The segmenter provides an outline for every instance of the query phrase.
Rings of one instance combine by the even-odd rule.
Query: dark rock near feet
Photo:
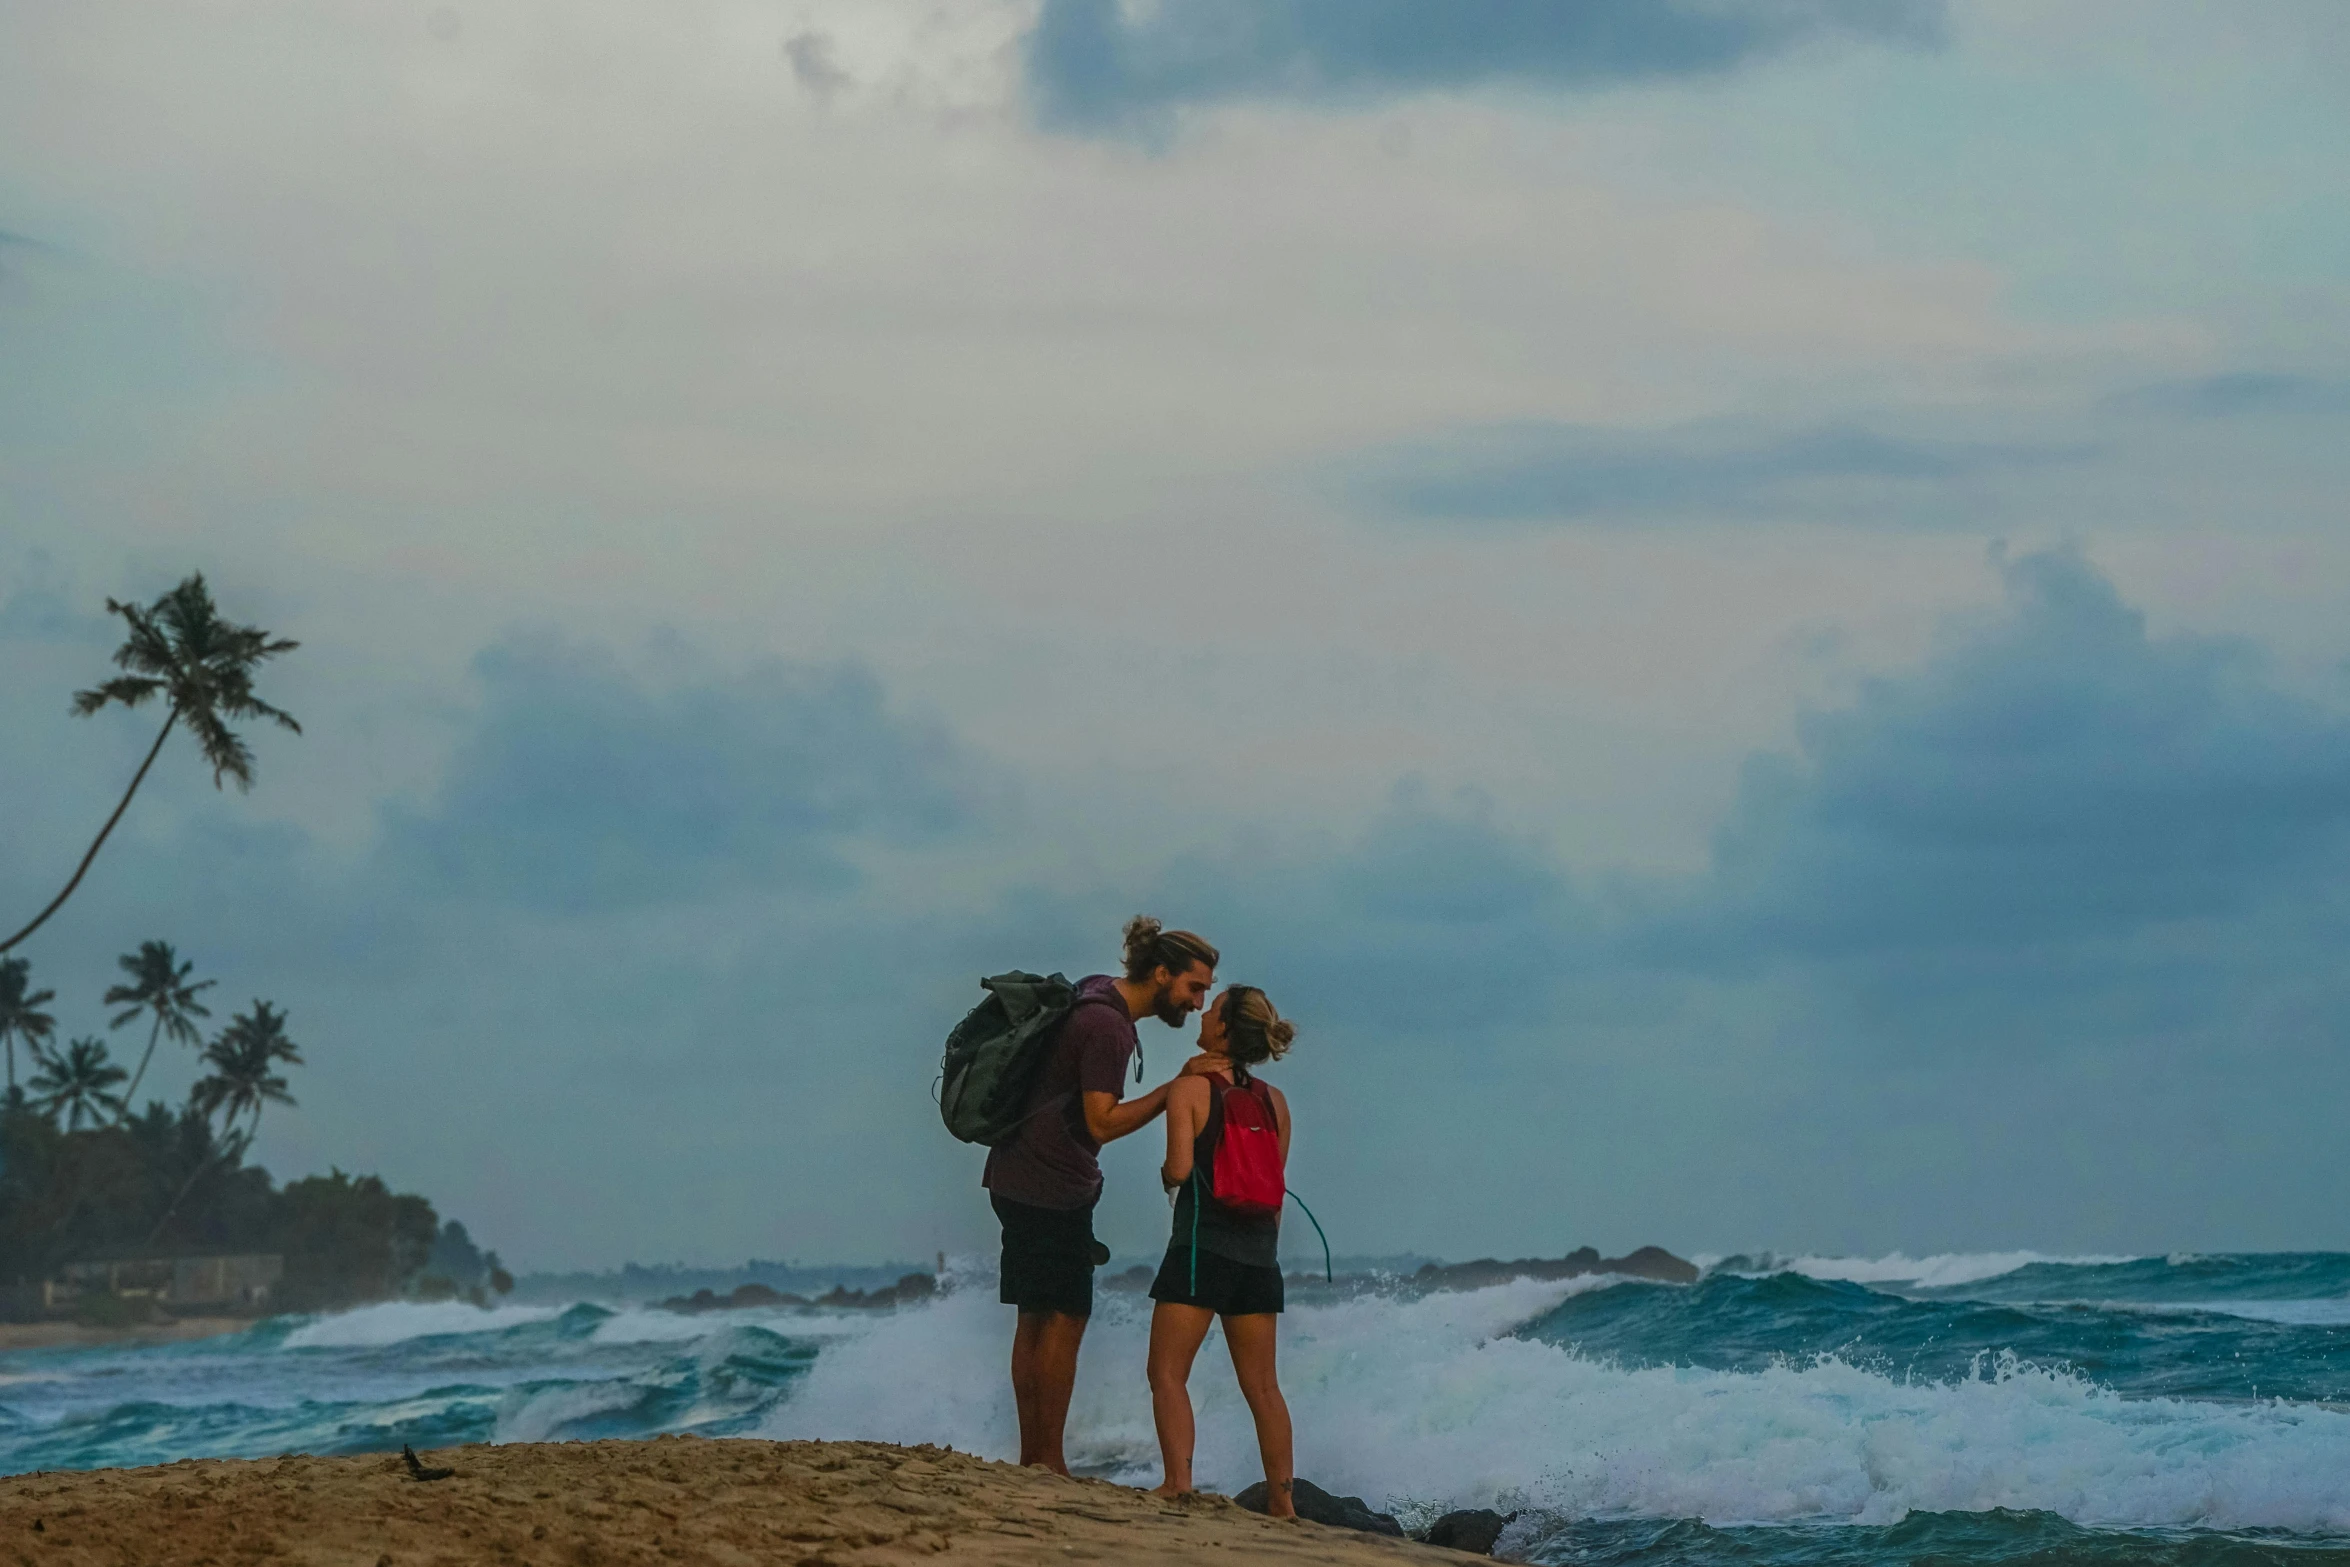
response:
[[[1478,1555],[1491,1555],[1503,1528],[1518,1516],[1515,1512],[1505,1515],[1489,1509],[1465,1509],[1444,1514],[1435,1521],[1426,1535],[1426,1543]]]
[[[1298,1515],[1306,1520],[1325,1525],[1401,1537],[1404,1531],[1392,1516],[1372,1511],[1360,1497],[1336,1497],[1307,1480],[1299,1479],[1293,1482],[1293,1500]],[[1233,1499],[1239,1506],[1254,1512],[1265,1513],[1268,1488],[1261,1480],[1244,1490]]]

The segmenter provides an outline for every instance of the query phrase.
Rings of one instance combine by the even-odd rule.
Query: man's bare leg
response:
[[[1226,1339],[1241,1390],[1253,1415],[1268,1487],[1266,1514],[1275,1517],[1295,1517],[1293,1439],[1291,1418],[1277,1382],[1275,1360],[1278,1316],[1269,1313],[1223,1317]]]
[[[1162,1451],[1163,1479],[1153,1494],[1170,1498],[1194,1491],[1192,1463],[1195,1443],[1194,1411],[1188,1396],[1188,1377],[1198,1351],[1215,1317],[1208,1308],[1161,1302],[1153,1308],[1147,1367],[1156,1430]]]
[[[1068,1475],[1063,1447],[1066,1419],[1073,1392],[1078,1353],[1088,1318],[1064,1314],[1021,1311],[1018,1316],[1012,1355],[1011,1371],[1020,1429],[1020,1463]]]

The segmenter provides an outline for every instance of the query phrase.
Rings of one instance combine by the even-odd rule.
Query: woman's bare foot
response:
[[[1293,1493],[1294,1481],[1286,1480],[1269,1481],[1266,1502],[1266,1516],[1277,1518],[1296,1518]]]
[[[1165,1482],[1151,1490],[1149,1494],[1165,1500],[1180,1500],[1196,1495],[1196,1490],[1188,1484],[1179,1487],[1172,1482]]]

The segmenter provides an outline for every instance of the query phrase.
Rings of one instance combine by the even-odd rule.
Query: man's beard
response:
[[[1178,1028],[1182,1026],[1190,1014],[1191,1009],[1175,1002],[1169,992],[1162,992],[1154,1001],[1153,1012],[1162,1023],[1171,1028]]]

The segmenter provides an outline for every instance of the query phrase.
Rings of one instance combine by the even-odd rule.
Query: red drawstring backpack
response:
[[[1210,1074],[1222,1112],[1222,1124],[1209,1175],[1209,1189],[1215,1201],[1234,1214],[1252,1218],[1278,1214],[1282,1207],[1286,1190],[1278,1128],[1270,1097],[1255,1082],[1238,1086],[1220,1074]]]
[[[1287,1189],[1278,1127],[1269,1093],[1254,1082],[1238,1086],[1221,1074],[1209,1074],[1222,1122],[1210,1171],[1193,1170],[1193,1205],[1190,1253],[1190,1292],[1198,1295],[1199,1215],[1206,1196],[1232,1212],[1253,1218],[1279,1214],[1285,1200],[1297,1200]],[[1324,1236],[1326,1281],[1334,1281],[1327,1240]],[[1299,1202],[1320,1237],[1319,1221]]]

